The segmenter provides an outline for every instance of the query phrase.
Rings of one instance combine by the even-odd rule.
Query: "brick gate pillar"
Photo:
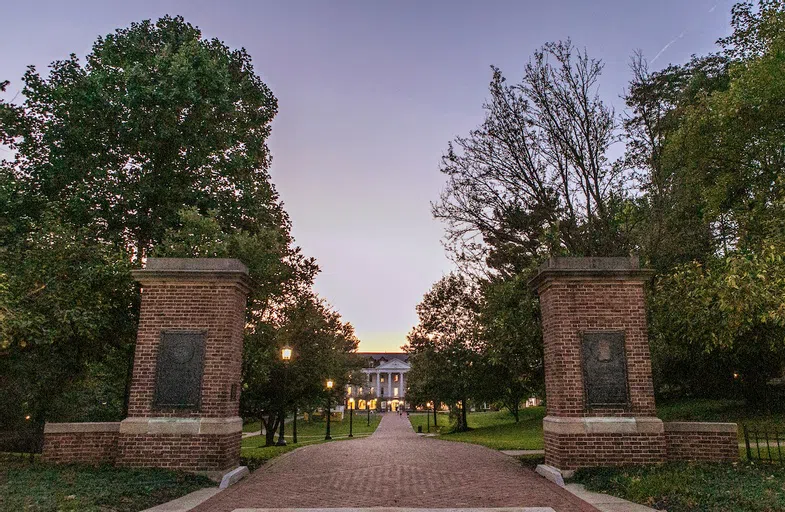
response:
[[[529,285],[539,294],[543,327],[547,414],[543,421],[546,464],[562,470],[571,470],[581,467],[663,462],[666,452],[663,423],[656,416],[647,329],[644,285],[653,272],[639,268],[638,258],[552,258],[542,265]]]
[[[198,471],[219,471],[236,467],[239,462],[242,421],[239,415],[243,337],[247,295],[250,289],[248,270],[238,259],[206,259],[149,258],[145,269],[132,273],[142,286],[142,299],[130,395],[128,418],[121,422],[119,429],[117,465],[134,467],[149,466]]]

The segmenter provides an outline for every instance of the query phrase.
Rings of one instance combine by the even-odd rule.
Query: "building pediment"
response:
[[[374,369],[379,370],[406,370],[410,369],[410,365],[402,361],[395,359],[382,363]]]

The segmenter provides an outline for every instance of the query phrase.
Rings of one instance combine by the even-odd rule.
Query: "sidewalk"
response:
[[[596,508],[524,467],[516,460],[497,451],[480,446],[421,437],[415,433],[405,415],[386,414],[373,436],[349,441],[333,442],[301,447],[276,459],[244,480],[208,500],[194,510],[231,512],[236,509],[353,508],[386,507],[409,508],[516,508],[531,507],[550,508],[556,512],[598,512]]]

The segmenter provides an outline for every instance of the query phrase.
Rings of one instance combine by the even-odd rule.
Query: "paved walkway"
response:
[[[373,435],[364,439],[327,443],[304,447],[279,457],[241,482],[205,502],[194,510],[199,512],[214,511],[230,512],[242,508],[330,508],[353,507],[463,508],[518,507],[551,507],[558,512],[598,512],[594,507],[524,467],[516,460],[496,451],[480,446],[421,437],[414,433],[406,416],[387,414]]]

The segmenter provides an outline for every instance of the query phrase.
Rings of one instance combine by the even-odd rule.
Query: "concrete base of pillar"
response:
[[[545,461],[547,465],[557,469],[562,473],[584,467],[610,466],[661,463],[666,460],[666,441],[663,423],[660,419],[653,417],[630,418],[626,417],[560,417],[548,416],[543,420],[545,448]]]
[[[239,466],[239,455],[242,432],[242,420],[238,418],[138,418],[128,418],[120,423],[119,432],[117,465],[125,467],[157,467],[197,472],[218,472],[222,474]]]

